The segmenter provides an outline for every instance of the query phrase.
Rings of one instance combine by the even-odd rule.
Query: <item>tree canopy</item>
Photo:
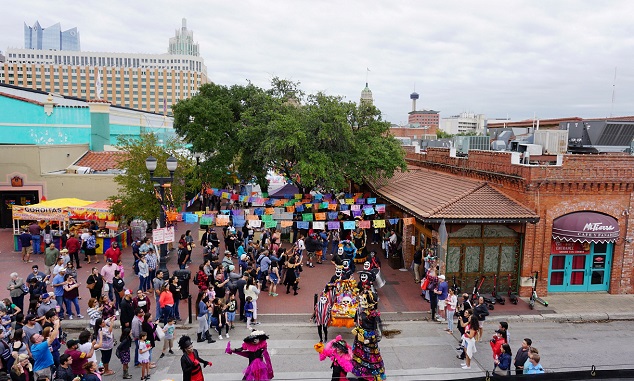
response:
[[[398,141],[389,134],[390,123],[382,120],[380,111],[371,104],[345,101],[342,97],[320,93],[305,95],[297,83],[274,77],[270,89],[262,89],[251,84],[227,86],[212,84],[203,85],[196,96],[180,101],[173,107],[175,130],[185,142],[191,145],[193,151],[202,153],[204,159],[201,165],[203,180],[212,183],[229,170],[239,174],[242,180],[257,182],[263,189],[267,188],[266,176],[269,168],[289,179],[303,191],[319,188],[326,189],[345,189],[349,181],[360,183],[369,176],[384,176],[391,177],[397,168],[405,169],[404,153]]]
[[[126,153],[126,159],[119,162],[118,167],[124,172],[115,176],[114,180],[119,185],[118,194],[110,198],[113,212],[117,215],[121,215],[130,218],[140,218],[146,220],[153,220],[159,217],[161,208],[154,189],[154,184],[150,179],[150,174],[145,165],[145,159],[151,156],[157,159],[157,167],[154,173],[155,177],[170,177],[165,163],[171,155],[178,160],[178,166],[174,174],[174,180],[170,187],[173,200],[169,200],[175,208],[180,206],[185,198],[185,194],[188,189],[200,189],[200,184],[195,175],[195,166],[191,157],[182,148],[182,142],[175,139],[168,140],[164,145],[159,143],[158,137],[153,134],[142,134],[139,138],[119,137],[117,148]]]

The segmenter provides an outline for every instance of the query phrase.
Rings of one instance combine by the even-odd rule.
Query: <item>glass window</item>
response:
[[[467,246],[465,249],[465,272],[479,272],[480,268],[480,262],[481,246]]]

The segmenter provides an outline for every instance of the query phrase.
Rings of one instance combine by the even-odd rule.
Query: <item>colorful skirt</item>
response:
[[[369,340],[368,344],[365,344],[356,337],[353,346],[353,365],[354,367],[352,371],[355,376],[362,378],[371,378],[375,380],[383,380],[386,378],[384,365],[378,344],[378,339],[375,331],[363,331],[364,341]]]
[[[120,354],[120,361],[122,364],[126,364],[130,363],[130,350],[128,350],[119,352]]]

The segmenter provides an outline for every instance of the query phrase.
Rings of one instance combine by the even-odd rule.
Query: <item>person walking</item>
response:
[[[54,243],[50,243],[45,250],[45,258],[46,274],[53,276],[53,270],[55,266],[60,255],[60,251],[56,248]]]
[[[96,267],[91,268],[91,273],[86,281],[86,286],[89,290],[91,298],[99,299],[101,297],[104,284],[103,278]]]
[[[28,230],[29,229],[23,229],[23,230],[19,237],[20,242],[22,249],[22,261],[26,263],[30,263],[33,262],[30,258],[32,250],[31,245],[31,239],[32,241],[31,235]]]
[[[65,247],[68,250],[71,261],[75,260],[77,269],[81,269],[79,258],[79,252],[81,249],[81,243],[76,237],[74,233],[70,233],[67,241]]]
[[[415,251],[413,259],[413,269],[415,281],[415,283],[419,284],[421,279],[421,268],[423,264],[423,248],[419,246],[418,250]]]
[[[201,358],[200,357],[197,350],[193,348],[193,344],[189,336],[182,336],[179,340],[178,344],[180,349],[184,352],[181,358],[181,367],[183,374],[183,381],[204,381],[204,376],[202,372],[202,367],[212,366],[212,363]]]

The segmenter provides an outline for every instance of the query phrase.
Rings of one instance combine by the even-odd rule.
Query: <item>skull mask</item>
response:
[[[360,275],[360,281],[364,283],[368,281],[368,274],[363,272]]]
[[[369,261],[365,261],[363,266],[364,270],[368,271],[369,269],[370,271],[370,267],[371,265]]]
[[[319,300],[322,305],[323,305],[327,304],[328,300],[328,298],[324,295],[322,295]]]
[[[339,256],[342,256],[344,251],[343,247],[339,247],[337,252]]]
[[[341,303],[343,305],[346,307],[348,307],[352,304],[352,300],[350,296],[346,296],[342,298]]]
[[[343,268],[346,270],[348,270],[350,265],[350,260],[343,260]]]
[[[341,277],[343,272],[342,268],[338,268],[340,267],[336,268],[335,273],[335,274],[337,277]]]

